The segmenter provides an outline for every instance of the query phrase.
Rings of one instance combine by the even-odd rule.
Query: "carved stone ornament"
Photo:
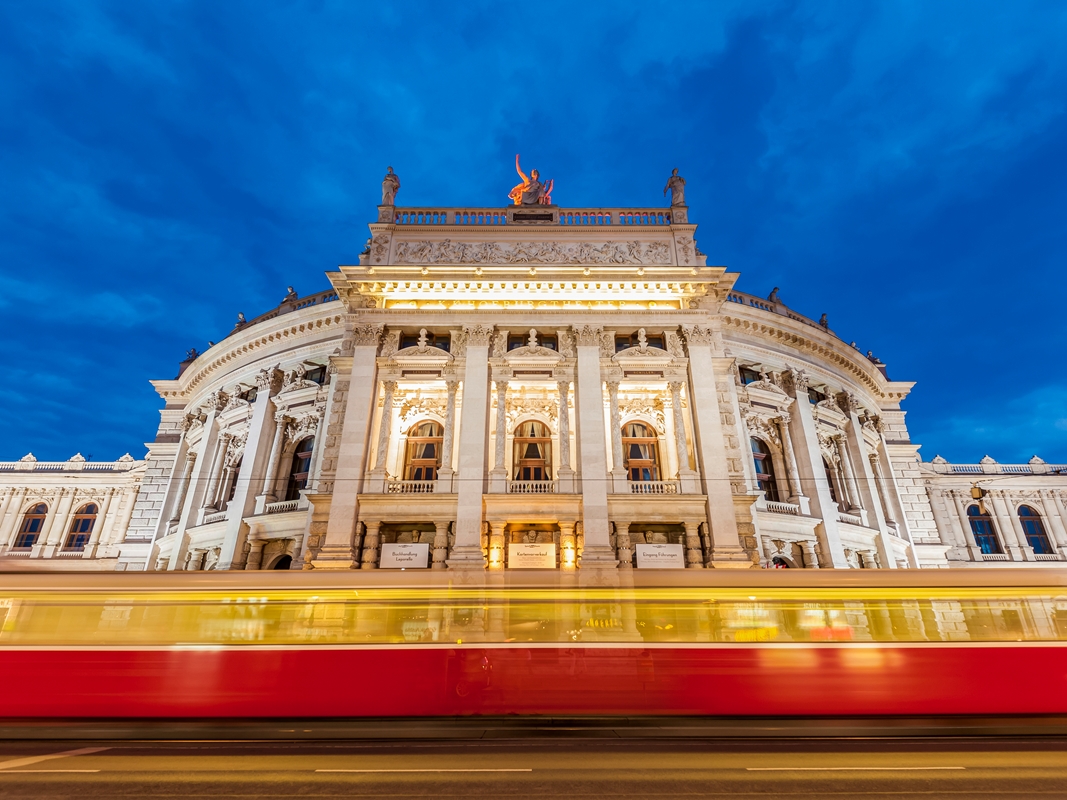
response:
[[[255,379],[256,386],[259,391],[268,391],[275,390],[279,387],[282,376],[281,370],[275,367],[262,370],[256,374]]]
[[[643,394],[635,396],[620,396],[619,401],[620,418],[624,423],[628,418],[641,417],[654,421],[659,431],[663,431],[665,423],[665,398],[660,395]]]
[[[419,388],[409,392],[397,391],[394,396],[394,402],[398,404],[400,415],[400,424],[406,428],[418,418],[429,415],[444,420],[446,413],[446,402],[444,398],[431,395],[424,395]]]
[[[228,412],[232,410],[244,407],[247,408],[251,405],[238,394],[240,387],[235,387],[235,391],[231,393],[228,402],[222,410],[224,412]]]
[[[820,451],[825,458],[829,460],[831,464],[835,465],[839,464],[840,456],[835,443],[835,436],[829,435],[822,431],[817,431],[817,439]]]
[[[614,360],[641,359],[653,358],[651,359],[669,360],[672,358],[671,354],[665,350],[658,348],[648,346],[647,338],[644,327],[638,330],[638,345],[620,351],[611,355]]]
[[[860,405],[858,399],[852,394],[848,392],[841,392],[836,395],[836,400],[841,411],[847,416],[853,413],[858,413],[860,409]]]
[[[574,349],[575,345],[574,340],[574,335],[568,330],[561,330],[557,332],[557,344],[560,355],[566,358],[573,358],[575,355]]]
[[[685,358],[685,353],[683,344],[680,335],[673,331],[668,331],[664,334],[667,351],[673,358]]]
[[[799,394],[807,392],[809,381],[808,377],[802,369],[787,367],[782,374],[783,387],[788,393]]]
[[[242,431],[231,438],[228,443],[225,460],[226,466],[233,467],[243,457],[243,453],[247,442],[248,434],[247,428]]]
[[[211,410],[220,411],[225,407],[229,400],[229,396],[223,390],[217,390],[209,395],[204,407],[209,413]]]
[[[377,346],[383,334],[384,326],[380,324],[360,324],[354,326],[352,330],[352,340],[354,346]]]
[[[375,234],[370,241],[370,250],[371,262],[375,264],[381,264],[385,262],[388,252],[390,241],[390,236],[383,234]]]
[[[533,415],[537,415],[549,420],[550,426],[554,434],[558,415],[558,396],[553,393],[529,391],[524,387],[517,392],[509,393],[505,402],[505,409],[509,430],[513,429],[521,418]]]
[[[493,332],[493,327],[484,325],[464,326],[465,342],[465,346],[489,346]]]
[[[313,410],[299,416],[288,419],[285,430],[285,438],[289,443],[315,434],[322,416],[325,410],[325,404],[319,404]]]
[[[307,369],[303,364],[299,364],[292,370],[285,372],[281,388],[278,394],[284,394],[308,388],[318,388],[318,384],[312,381],[306,380]]]
[[[745,415],[744,420],[751,437],[762,439],[780,450],[781,446],[780,434],[777,426],[770,417],[759,413],[752,413],[751,411]]]
[[[554,361],[562,360],[563,356],[556,351],[539,345],[537,339],[537,333],[536,329],[530,329],[527,344],[505,353],[504,358],[508,360],[537,359],[548,359]],[[500,341],[499,336],[494,344],[494,356],[496,352],[496,347]]]
[[[714,333],[713,329],[707,326],[695,325],[690,326],[683,326],[682,331],[688,345],[693,346],[712,346],[714,339]]]
[[[619,242],[611,241],[600,243],[582,242],[571,244],[563,244],[557,241],[503,243],[495,242],[455,242],[446,239],[438,241],[407,241],[397,245],[394,260],[396,264],[614,264],[657,265],[670,263],[670,248],[665,242],[642,243],[638,241]]]
[[[694,260],[695,246],[694,240],[690,237],[686,236],[681,236],[676,241],[680,263],[686,265],[692,264]]]
[[[747,385],[746,389],[750,390],[754,389],[772,393],[772,394],[785,396],[786,392],[765,373],[761,372],[760,379]]]
[[[399,330],[394,330],[390,329],[385,335],[382,344],[380,355],[387,358],[392,356],[399,351],[402,332]]]
[[[189,432],[202,425],[204,421],[201,411],[196,411],[196,412],[184,415],[180,423],[181,429],[185,432]]]
[[[416,345],[398,350],[393,354],[393,358],[402,360],[407,358],[422,359],[428,357],[433,360],[453,361],[455,356],[446,351],[430,344],[427,329],[423,328],[420,332]]]
[[[603,328],[598,326],[585,325],[574,329],[574,333],[576,341],[578,347],[589,346],[593,346],[600,347],[603,334]]]

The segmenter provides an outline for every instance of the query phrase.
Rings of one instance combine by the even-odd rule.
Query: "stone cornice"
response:
[[[233,334],[198,357],[178,379],[150,381],[163,399],[170,401],[188,398],[208,381],[221,369],[232,362],[240,360],[283,342],[297,342],[320,333],[332,333],[340,338],[344,333],[344,325],[348,315],[342,309],[341,303],[330,303],[315,306],[259,323],[254,331],[246,329]]]
[[[731,306],[721,314],[724,339],[728,346],[737,334],[747,335],[789,347],[835,366],[855,380],[874,397],[884,401],[898,403],[907,396],[914,382],[887,381],[871,362],[830,333],[822,333],[786,317],[739,305],[736,310]],[[769,350],[778,359],[788,360],[788,354]],[[745,344],[743,340],[734,340],[741,344]]]

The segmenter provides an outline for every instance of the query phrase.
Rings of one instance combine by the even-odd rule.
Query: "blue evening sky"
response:
[[[358,259],[388,164],[402,177],[400,205],[505,205],[516,153],[557,183],[553,199],[562,206],[659,206],[671,167],[687,178],[690,215],[709,261],[742,273],[737,288],[764,296],[777,284],[784,303],[814,318],[825,311],[835,332],[886,360],[893,378],[919,382],[905,406],[914,440],[954,461],[1067,459],[1067,374],[1062,365],[1067,241],[1067,4],[1023,1],[782,2],[356,2],[11,0],[0,7],[0,459],[65,459],[78,450],[100,461],[145,452],[162,406],[147,379],[173,377],[185,349],[223,338],[240,310],[250,318],[278,304],[290,283],[303,295],[329,286],[322,272]]]

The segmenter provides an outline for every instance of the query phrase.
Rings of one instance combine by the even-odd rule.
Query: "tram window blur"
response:
[[[1033,548],[1035,554],[1044,555],[1050,555],[1054,552],[1046,533],[1039,514],[1027,505],[1019,506],[1018,513],[1028,544]]]
[[[779,501],[779,496],[776,477],[774,471],[772,454],[767,444],[759,439],[752,437],[750,443],[756,473],[756,477],[759,489],[765,493],[765,499],[774,502]]]
[[[992,520],[988,514],[982,512],[977,505],[971,505],[967,510],[970,526],[976,542],[982,553],[987,554],[998,554],[1002,553]]]
[[[25,515],[13,548],[19,549],[30,548],[35,544],[43,526],[47,513],[47,504],[39,503],[29,509]]]

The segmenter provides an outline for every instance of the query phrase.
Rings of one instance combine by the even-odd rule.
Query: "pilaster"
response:
[[[578,454],[583,511],[583,528],[584,544],[580,558],[580,567],[615,567],[617,563],[616,555],[610,545],[610,534],[608,514],[608,486],[607,445],[604,418],[602,381],[600,371],[600,347],[604,333],[602,328],[588,325],[575,330],[577,365],[575,406],[577,422]]]

